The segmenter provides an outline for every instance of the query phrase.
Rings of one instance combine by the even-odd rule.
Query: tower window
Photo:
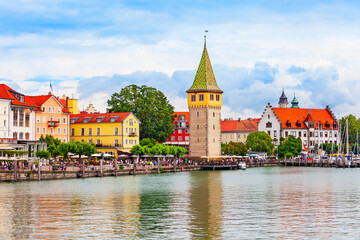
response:
[[[216,101],[220,101],[220,95],[217,94],[216,97]]]
[[[213,125],[213,129],[215,130],[215,125]]]
[[[210,101],[214,101],[214,94],[210,94]]]
[[[199,112],[197,112],[197,117],[199,117]]]
[[[197,129],[199,129],[199,125],[197,125]]]
[[[199,94],[199,101],[204,101],[204,94]]]
[[[213,117],[215,117],[215,112],[213,112]]]
[[[196,95],[194,94],[191,95],[191,100],[192,102],[196,101]]]

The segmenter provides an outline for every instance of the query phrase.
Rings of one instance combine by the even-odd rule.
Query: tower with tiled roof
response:
[[[288,107],[288,103],[287,98],[284,92],[284,90],[283,88],[282,94],[279,100],[279,104],[278,102],[280,108],[286,108]]]
[[[190,129],[190,135],[189,154],[191,158],[196,160],[205,157],[211,158],[212,157],[221,155],[221,117],[222,95],[223,91],[218,87],[208,54],[206,46],[206,35],[205,37],[204,48],[197,72],[195,78],[191,87],[187,90],[188,98]]]

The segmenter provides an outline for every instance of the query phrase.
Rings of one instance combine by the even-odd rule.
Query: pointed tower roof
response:
[[[288,104],[287,98],[284,92],[284,90],[283,88],[282,94],[279,100],[279,104]]]
[[[208,54],[206,46],[206,42],[205,42],[203,51],[200,63],[193,83],[190,89],[187,90],[187,93],[198,92],[212,92],[223,93],[223,92],[218,86],[215,78],[210,60]]]
[[[298,99],[297,101],[296,97],[294,92],[294,97],[292,101],[291,100],[292,108],[299,108],[298,103],[299,105]]]

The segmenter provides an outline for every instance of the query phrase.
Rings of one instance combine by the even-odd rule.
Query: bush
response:
[[[122,170],[124,169],[124,165],[120,165],[119,169]]]

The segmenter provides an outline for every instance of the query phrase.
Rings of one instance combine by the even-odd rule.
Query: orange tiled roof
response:
[[[12,100],[11,105],[15,105],[33,107],[38,107],[35,102],[33,97],[31,96],[27,96],[23,94],[17,92],[9,87],[5,84],[0,84],[0,98],[8,99]],[[16,93],[20,94],[24,96],[24,101],[21,101],[17,99],[14,95]]]
[[[179,121],[179,116],[181,115],[185,115],[185,119],[189,124],[189,112],[175,112],[172,114],[176,117],[175,118],[173,122],[174,125],[175,123],[176,125],[177,121]]]
[[[322,129],[336,129],[338,128],[332,128],[332,123],[337,122],[332,117],[330,113],[327,109],[312,109],[292,108],[272,108],[281,122],[284,129],[295,128],[306,129],[305,121],[315,121],[315,128],[319,127],[318,125],[319,121],[323,124]],[[324,125],[327,121],[330,125],[328,128]],[[286,122],[292,123],[289,128],[286,124]],[[298,122],[301,124],[299,128],[296,124]]]
[[[113,117],[119,117],[113,122],[121,122],[132,113],[128,112],[123,112],[121,113],[102,113],[90,114],[86,113],[78,114],[72,114],[70,115],[70,119],[76,119],[75,123],[83,123],[84,118],[89,118],[87,122],[88,123],[95,123],[97,122],[97,118],[103,118],[101,122],[102,123],[106,122],[110,122],[110,118]]]
[[[221,121],[221,132],[240,132],[238,131],[245,132],[250,132],[257,131],[257,122],[253,120],[245,119],[247,120],[231,120]]]
[[[60,104],[62,107],[62,112],[65,113],[70,113],[70,112],[66,107],[66,103],[65,105],[59,100],[61,100],[65,101],[62,99],[57,99],[55,96],[51,95],[38,95],[40,96],[36,96],[32,97],[34,98],[36,104],[40,107],[47,101],[52,97],[53,97],[57,100],[58,100]],[[34,110],[36,111],[42,111],[42,109],[41,108],[37,108],[37,109]]]

